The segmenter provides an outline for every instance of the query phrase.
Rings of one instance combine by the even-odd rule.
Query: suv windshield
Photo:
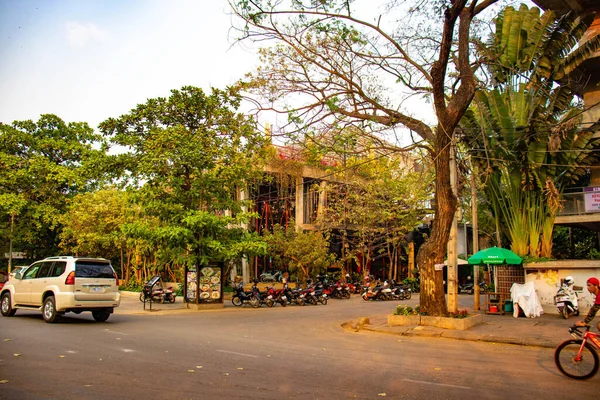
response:
[[[109,262],[87,261],[76,261],[75,266],[75,277],[80,278],[115,278],[115,274]]]

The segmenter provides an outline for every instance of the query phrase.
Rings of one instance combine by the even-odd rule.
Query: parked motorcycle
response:
[[[304,306],[306,302],[304,294],[299,290],[298,289],[294,290],[292,290],[289,286],[287,282],[283,286],[284,292],[287,298],[288,304],[294,304]]]
[[[142,302],[148,302],[153,301],[151,302],[161,303],[163,298],[164,290],[162,287],[156,287],[151,289],[151,291],[147,290],[143,290],[140,294],[139,299]]]
[[[459,295],[461,293],[474,294],[474,286],[472,282],[466,282],[468,283],[459,284],[458,287],[458,291]],[[479,283],[480,289],[480,294],[482,294],[486,292],[487,287],[486,283],[483,281]]]
[[[287,304],[287,297],[283,288],[281,289],[275,289],[272,285],[268,285],[265,299],[265,303],[268,307],[272,307],[278,303],[284,308]]]
[[[388,282],[386,280],[383,284],[379,284],[372,288],[365,286],[361,295],[363,300],[367,301],[372,300],[391,300],[393,299],[392,295],[392,291]]]
[[[394,300],[401,300],[410,299],[412,296],[412,290],[408,285],[400,284],[396,283],[392,281],[391,288],[391,295]]]
[[[156,275],[146,282],[141,293],[140,292],[139,300],[142,302],[154,302],[163,303],[167,302],[171,303],[175,303],[176,296],[173,291],[173,287],[168,287],[167,289],[163,288],[161,279],[160,275]]]
[[[277,272],[269,271],[267,272],[263,272],[259,277],[260,281],[264,283],[269,282],[281,282],[283,276],[281,271],[275,271]]]
[[[563,283],[559,289],[554,297],[554,300],[558,310],[559,314],[563,316],[564,319],[568,319],[569,315],[579,316],[578,303],[578,298],[577,294],[573,288],[574,284],[574,280],[570,275],[563,280]]]
[[[160,303],[164,303],[168,302],[172,304],[175,303],[176,299],[176,295],[173,290],[173,287],[167,287],[167,288],[163,290],[163,295]]]
[[[245,292],[242,283],[238,283],[240,284],[236,287],[236,291],[232,298],[232,302],[234,306],[241,306],[245,304],[250,304],[253,308],[257,308],[261,306],[261,302],[259,297],[257,297],[253,291],[249,292]]]

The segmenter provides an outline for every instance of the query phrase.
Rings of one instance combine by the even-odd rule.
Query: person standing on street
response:
[[[590,309],[584,321],[579,321],[575,324],[578,326],[584,326],[590,323],[593,319],[600,308],[600,281],[595,277],[591,277],[586,281],[588,291],[592,294],[596,296],[593,306]],[[598,330],[600,331],[600,322],[597,325]]]

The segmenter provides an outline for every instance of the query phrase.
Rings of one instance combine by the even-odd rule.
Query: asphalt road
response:
[[[0,317],[0,397],[6,399],[273,399],[458,399],[472,398],[487,399],[530,398],[559,399],[596,396],[600,383],[600,375],[581,383],[561,376],[553,364],[553,351],[549,349],[439,339],[411,338],[365,332],[348,332],[339,327],[343,321],[372,313],[391,312],[394,303],[365,302],[357,296],[349,300],[331,300],[327,306],[281,307],[256,309],[227,307],[223,310],[161,315],[137,315],[116,313],[105,323],[96,323],[87,312],[78,316],[70,314],[59,324],[45,324],[38,313],[18,311],[14,318]]]

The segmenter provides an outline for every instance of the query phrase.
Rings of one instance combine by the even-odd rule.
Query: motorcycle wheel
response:
[[[243,303],[239,296],[236,295],[232,297],[232,304],[237,307],[243,305]]]
[[[582,339],[571,339],[560,344],[555,351],[554,357],[555,363],[560,372],[566,376],[573,379],[582,380],[590,378],[598,371],[599,363],[599,359],[598,354],[588,342],[583,349],[581,355],[581,359],[576,360],[576,357],[581,347]]]
[[[273,307],[275,303],[274,300],[270,299],[265,299],[265,303],[269,308]]]
[[[171,295],[173,296],[170,296],[169,302],[172,304],[174,304],[176,300],[176,295]]]
[[[319,297],[319,302],[323,305],[327,305],[328,300],[326,299],[328,298],[322,297],[320,299]]]
[[[352,298],[351,297],[351,296],[350,292],[346,291],[344,291],[344,293],[343,298],[348,299]]]
[[[564,319],[568,319],[569,315],[569,313],[567,308],[566,306],[561,309],[561,315],[562,315]]]
[[[309,298],[309,302],[313,305],[317,305],[318,301],[315,297],[316,296],[310,296]]]
[[[250,305],[254,308],[258,308],[261,306],[261,302],[260,299],[254,296],[249,300]]]
[[[406,291],[405,293],[404,291],[404,299],[410,299],[412,294],[410,291]]]
[[[287,303],[287,301],[281,301],[280,303],[282,307],[286,307]]]
[[[306,303],[304,299],[299,299],[298,301],[297,299],[297,304],[303,306],[307,305],[306,304]]]
[[[368,301],[369,299],[369,297],[365,294],[362,296],[363,300]]]

